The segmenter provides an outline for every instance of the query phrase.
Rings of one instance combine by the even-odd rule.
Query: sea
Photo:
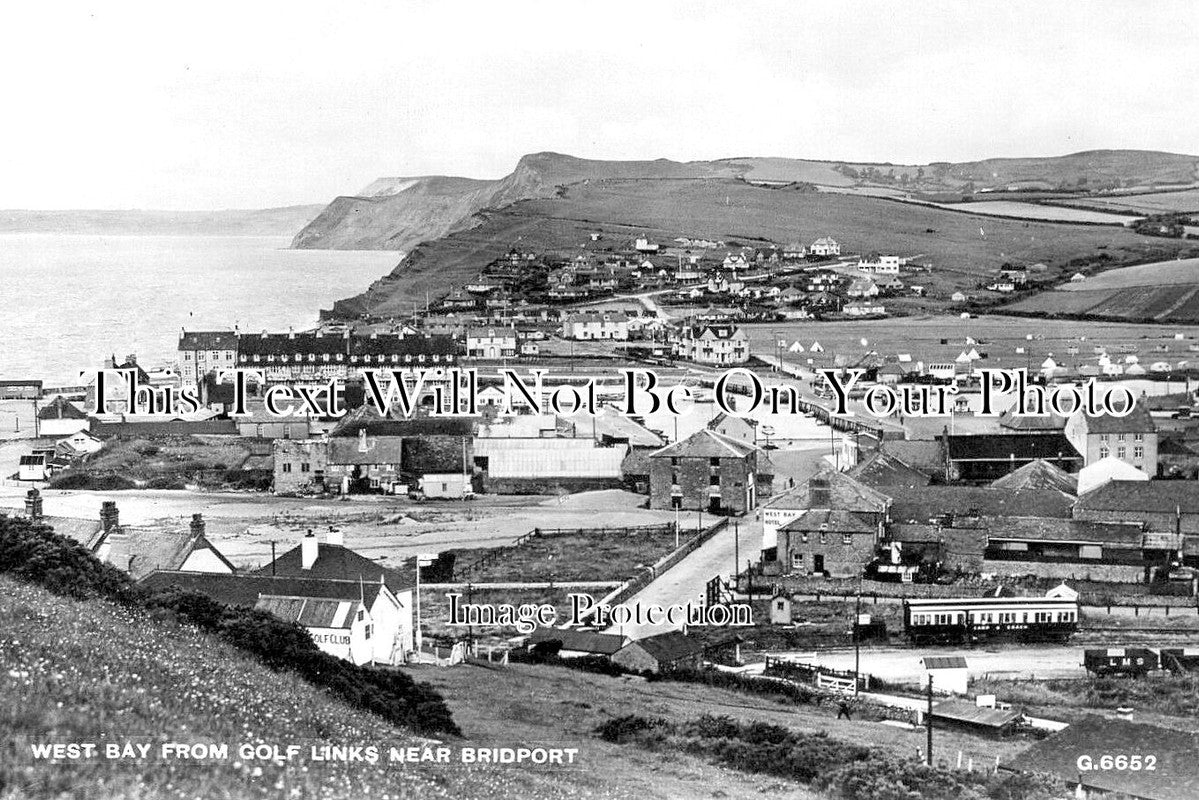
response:
[[[81,384],[81,373],[101,367],[106,357],[134,355],[146,368],[175,363],[179,334],[183,329],[302,330],[317,324],[320,309],[331,307],[333,301],[356,294],[387,273],[398,263],[404,254],[391,251],[288,250],[288,236],[180,236],[0,233],[0,380],[41,379],[49,387]]]

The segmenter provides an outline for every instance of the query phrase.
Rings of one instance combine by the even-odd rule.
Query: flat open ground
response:
[[[1078,207],[1088,207],[1101,210],[1124,211],[1146,214],[1158,214],[1176,212],[1192,212],[1199,211],[1199,190],[1194,188],[1177,191],[1166,191],[1132,195],[1106,196],[1059,200],[1058,203]]]
[[[801,322],[745,326],[751,341],[751,352],[774,355],[776,338],[803,345],[805,353],[782,353],[785,363],[806,366],[812,342],[819,342],[824,351],[814,358],[830,363],[835,356],[844,356],[850,365],[873,350],[884,357],[908,353],[914,362],[952,362],[960,353],[974,346],[988,358],[980,363],[989,367],[1038,369],[1043,360],[1051,354],[1059,361],[1076,362],[1094,358],[1093,347],[1103,346],[1113,353],[1122,347],[1131,348],[1144,361],[1195,358],[1186,348],[1199,340],[1199,327],[1192,325],[1142,325],[1130,323],[1014,318],[990,315],[964,319],[946,316],[928,316],[852,322]],[[1072,357],[1067,350],[1078,347],[1078,354]],[[966,338],[973,338],[977,344],[966,344]],[[1183,340],[1173,338],[1181,332]],[[1159,352],[1158,347],[1170,348]]]

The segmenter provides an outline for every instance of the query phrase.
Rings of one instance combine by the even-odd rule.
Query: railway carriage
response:
[[[997,639],[1024,641],[1064,641],[1078,629],[1079,605],[1076,597],[989,597],[984,598],[932,599],[913,599],[904,602],[904,626],[909,639],[913,644],[967,644]]]

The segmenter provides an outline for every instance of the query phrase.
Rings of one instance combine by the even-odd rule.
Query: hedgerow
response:
[[[390,722],[430,734],[461,734],[440,694],[427,684],[417,683],[404,673],[355,665],[321,651],[302,627],[252,609],[227,606],[205,596],[171,590],[151,593],[134,584],[128,575],[98,560],[77,542],[54,532],[50,526],[0,514],[0,571],[59,594],[79,599],[101,599],[144,610],[157,617],[168,616],[203,629],[249,653],[272,669],[294,672],[313,684],[323,688],[355,707],[375,713]]]

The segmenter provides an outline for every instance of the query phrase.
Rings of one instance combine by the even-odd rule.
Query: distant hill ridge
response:
[[[993,190],[1011,187],[1052,189],[1066,186],[1076,189],[1184,185],[1199,182],[1199,157],[1154,151],[1097,150],[1045,158],[996,158],[972,162],[905,165],[761,157],[742,157],[710,161],[678,162],[665,159],[637,161],[590,160],[549,151],[522,156],[511,174],[495,180],[434,176],[380,177],[354,196],[337,197],[296,235],[291,246],[304,249],[358,249],[411,250],[415,245],[478,225],[480,211],[502,209],[517,201],[554,197],[562,187],[597,180],[732,179],[776,183],[803,182],[840,188],[903,179],[905,188],[929,191]]]

